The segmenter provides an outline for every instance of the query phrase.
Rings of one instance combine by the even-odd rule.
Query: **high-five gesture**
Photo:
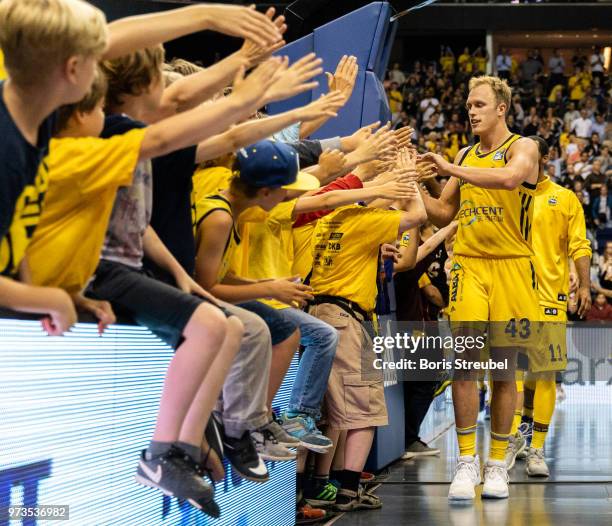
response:
[[[299,116],[299,121],[304,122],[314,120],[323,117],[333,117],[337,116],[337,111],[342,107],[344,99],[340,92],[334,91],[322,96],[316,100],[305,106],[296,109]]]
[[[244,105],[251,106],[254,110],[263,105],[263,101],[271,85],[278,80],[278,72],[282,69],[283,63],[282,59],[276,57],[272,57],[258,66],[248,77],[244,77],[245,68],[241,67],[234,80],[233,87],[232,96],[236,96],[246,104]]]
[[[271,20],[271,16],[267,16],[255,10],[254,6],[248,7],[230,5],[210,4],[205,6],[205,11],[204,15],[207,23],[207,28],[224,34],[251,40],[261,48],[265,48],[274,44],[282,40],[282,34],[278,26]]]
[[[265,98],[266,103],[286,99],[307,91],[314,89],[318,86],[318,82],[314,81],[310,82],[313,78],[322,73],[322,60],[316,57],[315,53],[310,53],[297,61],[278,76],[274,81],[267,91]]]
[[[332,91],[337,90],[341,92],[347,102],[350,97],[354,88],[358,72],[358,66],[356,57],[344,55],[340,60],[333,76],[330,72],[326,72],[329,90]]]
[[[287,43],[282,39],[273,43],[262,46],[253,40],[249,39],[245,39],[242,48],[237,52],[246,60],[246,67],[250,68],[269,58],[273,53],[285,45]],[[274,7],[270,7],[265,13],[265,17],[272,21],[282,36],[288,30],[285,21],[285,17],[281,15],[274,19],[275,11]]]
[[[359,145],[351,155],[355,157],[358,165],[375,159],[380,160],[390,155],[395,155],[395,138],[393,133],[390,129],[390,124],[387,124],[368,137]]]

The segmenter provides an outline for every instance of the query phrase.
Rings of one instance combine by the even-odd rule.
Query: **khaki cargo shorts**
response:
[[[327,423],[331,428],[343,430],[358,429],[375,426],[383,426],[388,424],[388,417],[384,394],[383,371],[374,368],[373,363],[375,356],[372,350],[372,340],[363,326],[352,316],[343,309],[335,304],[326,303],[310,306],[309,313],[332,326],[338,331],[339,341],[328,383],[328,389],[324,399],[323,408]]]

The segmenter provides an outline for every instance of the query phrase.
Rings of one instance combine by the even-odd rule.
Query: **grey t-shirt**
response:
[[[153,196],[153,188],[152,165],[151,160],[138,162],[135,170],[131,186],[120,188],[117,193],[113,207],[101,255],[102,259],[117,262],[132,267],[141,269],[144,255],[144,234],[151,221]],[[111,115],[106,118],[105,125],[101,137],[106,138],[119,134],[123,134],[132,129],[147,127],[143,123],[134,120],[125,115]]]
[[[151,160],[138,162],[135,170],[132,185],[128,187],[121,187],[117,192],[101,255],[102,259],[113,261],[135,268],[141,268],[144,255],[143,240],[146,229],[150,223],[152,211],[152,180],[152,167]]]

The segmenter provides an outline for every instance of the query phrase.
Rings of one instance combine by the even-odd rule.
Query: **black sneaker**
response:
[[[214,500],[214,490],[198,473],[198,468],[194,461],[179,448],[173,445],[168,452],[161,456],[148,459],[145,454],[146,450],[142,451],[135,477],[136,481],[142,485],[160,490],[163,494],[188,501],[191,505],[212,517],[216,518],[220,516],[220,508]]]
[[[220,459],[223,459],[224,455],[223,446],[223,424],[213,412],[212,412],[205,430],[205,439],[208,444],[215,452]]]
[[[266,482],[269,478],[269,473],[263,461],[259,456],[249,432],[245,431],[243,435],[239,439],[223,435],[223,444],[225,456],[232,466],[232,469],[242,478],[256,482]]]

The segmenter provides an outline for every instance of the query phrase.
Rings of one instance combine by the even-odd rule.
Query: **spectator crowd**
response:
[[[493,73],[509,81],[513,95],[508,114],[508,126],[511,132],[527,136],[538,135],[546,141],[551,151],[545,172],[553,181],[575,193],[584,209],[588,236],[594,248],[593,274],[593,293],[612,299],[612,282],[607,281],[604,268],[609,260],[605,255],[612,250],[612,202],[612,165],[610,155],[612,140],[609,122],[609,107],[612,96],[612,85],[601,48],[594,47],[590,55],[577,48],[569,61],[559,49],[554,49],[546,62],[538,49],[528,50],[524,59],[520,60],[502,47],[490,64]],[[388,72],[385,85],[392,115],[393,126],[397,129],[408,126],[415,130],[412,137],[420,154],[428,151],[439,153],[452,162],[460,149],[477,141],[472,137],[464,104],[469,78],[486,73],[489,57],[481,46],[472,52],[466,47],[458,56],[447,46],[441,46],[439,61],[416,61],[405,68],[396,62]]]

